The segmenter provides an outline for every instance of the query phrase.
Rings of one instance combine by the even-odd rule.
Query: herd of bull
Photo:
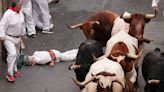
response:
[[[84,23],[80,23],[69,27],[73,29],[78,28],[82,29],[87,39],[85,42],[81,43],[75,64],[70,65],[69,69],[74,70],[76,75],[76,79],[72,78],[75,83],[80,87],[81,92],[111,92],[109,91],[116,92],[136,92],[138,87],[137,79],[138,73],[138,68],[141,64],[141,56],[143,55],[144,47],[144,43],[149,43],[152,41],[143,37],[144,33],[144,29],[145,23],[149,23],[150,19],[155,17],[155,14],[139,14],[141,13],[129,14],[128,12],[124,12],[121,16],[109,10],[105,10],[97,13],[87,19]],[[157,48],[152,52],[148,53],[144,58],[142,66],[142,73],[146,84],[145,88],[145,92],[164,92],[164,86],[163,82],[164,76],[164,72],[161,72],[164,65],[164,52],[161,52],[159,48]],[[103,46],[106,46],[105,55],[103,51]]]

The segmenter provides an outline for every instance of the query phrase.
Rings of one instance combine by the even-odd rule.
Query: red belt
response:
[[[52,50],[48,50],[48,54],[49,53],[52,60],[55,60],[56,59],[56,55],[55,54]]]

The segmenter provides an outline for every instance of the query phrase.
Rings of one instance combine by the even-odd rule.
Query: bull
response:
[[[164,52],[163,52],[159,50],[161,49],[157,48],[155,49],[154,50],[154,51],[147,53],[145,57],[144,58],[142,66],[142,74],[146,83],[145,88],[145,92],[164,92],[164,74],[163,70],[164,64]]]
[[[149,39],[145,39],[143,36],[144,32],[144,27],[146,22],[147,23],[149,22],[151,18],[155,17],[155,14],[143,14],[137,13],[133,14],[125,13],[120,16],[118,14],[108,10],[103,11],[99,12],[92,16],[88,18],[85,22],[70,26],[68,27],[74,29],[74,28],[78,28],[82,29],[84,34],[87,39],[93,39],[101,43],[103,47],[104,46],[105,46],[109,38],[114,34],[120,31],[121,30],[123,30],[127,32],[132,36],[137,38],[138,39],[140,43],[146,42],[149,43],[150,41]]]
[[[136,83],[137,75],[137,73],[136,68],[138,71],[138,67],[140,63],[139,61],[138,63],[138,60],[141,56],[143,52],[143,50],[139,51],[138,44],[138,40],[130,35],[124,31],[121,31],[119,32],[115,35],[110,38],[112,39],[109,39],[107,43],[105,55],[107,58],[119,63],[120,63],[125,73],[127,80],[130,80],[131,84],[132,84]],[[131,89],[133,89],[132,87]]]
[[[85,87],[80,91],[83,92],[110,92],[112,89],[112,92],[122,92],[125,87],[124,71],[123,70],[120,64],[106,58],[107,57],[101,56],[103,57],[98,58],[95,63],[92,64],[89,70],[89,71],[86,76],[85,81],[81,82],[77,81],[78,80],[73,79],[76,84],[81,87]]]
[[[92,63],[93,64],[95,62],[93,56],[94,55],[95,57],[99,57],[105,54],[103,54],[102,45],[100,43],[94,40],[86,40],[86,41],[80,44],[79,49],[77,56],[75,65],[72,64],[69,68],[70,70],[74,70],[76,75],[77,80],[81,82],[84,81],[87,74]]]

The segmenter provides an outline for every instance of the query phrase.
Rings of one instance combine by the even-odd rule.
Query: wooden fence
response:
[[[0,20],[1,18],[3,15],[3,14],[9,6],[11,1],[12,0],[0,0]]]
[[[4,12],[7,10],[10,4],[11,0],[0,0],[0,21],[2,17]],[[0,39],[0,67],[1,67],[3,59],[2,58],[2,41]]]

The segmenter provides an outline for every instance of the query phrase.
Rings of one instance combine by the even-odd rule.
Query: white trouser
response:
[[[36,26],[44,30],[50,30],[51,26],[50,19],[49,9],[48,2],[47,0],[32,0],[33,14],[34,21]]]
[[[24,6],[22,10],[25,17],[25,27],[26,25],[28,35],[35,34],[36,34],[35,26],[32,14],[32,7],[31,0],[25,7]],[[26,8],[27,8],[27,9],[26,10]]]
[[[78,52],[78,49],[74,49],[72,50],[66,51],[62,53],[61,60],[62,61],[70,61],[75,60]]]
[[[7,60],[6,58],[7,62],[7,67],[8,69],[7,70],[9,74],[13,76],[13,72],[15,71],[19,71],[17,69],[17,61],[16,63],[17,58],[18,54],[19,56],[20,44],[16,44],[13,42],[9,40],[5,40],[4,43],[4,45],[7,51]]]

